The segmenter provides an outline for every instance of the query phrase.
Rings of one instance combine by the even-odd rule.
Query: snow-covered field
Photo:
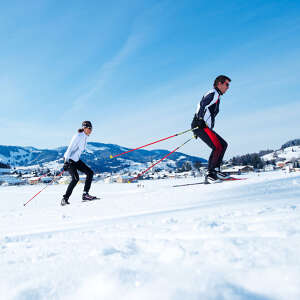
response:
[[[266,161],[276,159],[276,157],[282,158],[286,160],[300,159],[300,146],[292,146],[284,149],[277,150],[271,153],[262,156],[262,159]]]
[[[200,179],[186,179],[151,181],[144,182],[144,188],[138,188],[136,184],[93,184],[91,193],[103,197],[101,200],[83,204],[80,199],[83,186],[77,185],[70,200],[71,206],[62,207],[58,204],[67,186],[63,185],[50,186],[24,208],[23,204],[44,186],[0,187],[0,299],[6,300],[53,299],[123,299],[137,300],[170,299],[174,300],[197,299],[300,299],[300,173],[285,174],[280,172],[249,175],[247,180],[210,185],[195,185],[184,187],[171,187],[175,184],[196,182]]]

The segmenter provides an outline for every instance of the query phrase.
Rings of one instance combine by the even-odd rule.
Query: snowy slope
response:
[[[71,198],[71,206],[59,207],[60,198],[66,189],[65,185],[51,186],[24,208],[23,203],[44,186],[0,187],[1,208],[0,213],[0,283],[1,299],[9,300],[14,299],[128,299],[132,300],[151,299],[229,299],[300,299],[300,196],[300,173],[271,172],[250,176],[248,180],[211,185],[198,185],[176,188],[171,185],[182,183],[191,183],[200,180],[191,178],[174,180],[144,181],[144,188],[139,188],[134,184],[111,184],[95,183],[90,193],[102,196],[102,200],[81,204],[80,197],[83,186],[78,184]]]
[[[284,149],[277,150],[271,153],[267,154],[263,156],[262,157],[263,160],[268,161],[276,159],[278,156],[278,158],[282,158],[288,161],[294,159],[299,159],[300,157],[300,146],[292,146]]]
[[[143,149],[128,153],[114,159],[110,159],[110,155],[116,155],[131,149],[125,148],[118,145],[91,142],[87,144],[87,151],[82,154],[82,160],[90,166],[95,172],[134,171],[137,169],[143,169],[152,161],[159,160],[170,152],[166,150],[145,150]],[[31,147],[9,146],[0,146],[0,162],[8,164],[14,167],[38,165],[51,169],[60,168],[63,163],[63,155],[68,147],[60,147],[52,150],[46,149],[38,149]],[[179,152],[175,152],[166,159],[164,163],[159,165],[162,168],[175,170],[178,167],[182,167],[182,163],[189,162],[191,166],[195,162],[201,162],[205,164],[206,160],[200,157],[191,156]]]

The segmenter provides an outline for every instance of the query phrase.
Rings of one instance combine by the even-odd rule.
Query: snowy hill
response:
[[[300,182],[300,172],[288,174],[279,171],[270,173],[250,174],[247,180],[210,185],[197,185],[175,188],[173,184],[190,183],[200,179],[185,179],[153,181],[144,181],[144,188],[139,188],[134,184],[112,184],[96,183],[92,185],[91,193],[100,196],[101,200],[83,204],[80,199],[83,185],[79,184],[75,189],[68,207],[58,205],[66,187],[62,185],[51,186],[24,208],[23,203],[40,190],[41,186],[1,187],[0,233],[0,277],[1,299],[9,300],[22,299],[67,299],[143,300],[162,299],[169,300],[218,299],[300,300],[300,200],[299,196]]]
[[[138,150],[124,155],[115,159],[109,159],[110,155],[115,155],[131,149],[112,144],[96,143],[91,142],[87,144],[87,151],[82,155],[82,159],[96,171],[99,172],[108,172],[124,170],[132,171],[139,168],[145,167],[149,162],[157,160],[170,152],[166,150]],[[31,147],[7,146],[0,146],[0,162],[14,166],[22,166],[39,165],[51,168],[60,168],[62,165],[62,158],[67,147],[60,147],[52,150],[46,149],[39,149]],[[181,166],[185,162],[192,164],[197,161],[202,162],[206,162],[206,160],[202,158],[187,155],[179,152],[174,152],[162,165],[161,163],[160,168],[174,169]]]
[[[282,149],[294,146],[300,146],[300,139],[295,139],[291,140],[282,145],[281,148]]]
[[[64,154],[63,149],[47,150],[49,149],[37,149],[33,147],[9,146],[0,146],[0,161],[3,163],[8,164],[12,166],[25,166],[32,165],[41,164],[55,160],[59,159]]]
[[[264,161],[268,161],[281,159],[283,160],[290,161],[296,159],[300,159],[300,146],[289,146],[291,147],[284,148],[262,156],[262,158]]]

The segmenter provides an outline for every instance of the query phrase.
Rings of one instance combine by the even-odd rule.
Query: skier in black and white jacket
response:
[[[227,142],[213,130],[215,123],[215,119],[219,111],[221,96],[228,90],[229,86],[230,78],[224,75],[220,75],[215,79],[214,84],[214,88],[206,93],[202,98],[198,106],[191,125],[192,128],[198,128],[193,130],[195,137],[198,138],[198,137],[206,143],[212,150],[208,163],[208,170],[206,175],[207,181],[216,181],[220,179],[225,179],[228,177],[220,171],[220,167],[227,147]]]
[[[64,170],[69,172],[72,177],[72,179],[68,187],[66,192],[61,201],[61,205],[63,206],[67,204],[70,204],[68,200],[71,195],[74,188],[79,180],[78,170],[86,174],[87,175],[84,187],[84,191],[82,196],[82,200],[93,200],[97,197],[89,195],[91,184],[93,177],[93,171],[84,163],[80,159],[82,152],[86,149],[87,139],[92,131],[92,125],[90,121],[84,121],[82,124],[82,128],[79,129],[77,134],[74,135],[67,150],[64,155]]]

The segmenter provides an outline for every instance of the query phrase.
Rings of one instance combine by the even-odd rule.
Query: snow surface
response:
[[[95,151],[100,151],[109,150],[109,148],[107,147],[102,147],[96,146],[89,144],[87,144],[87,150],[85,150],[89,153],[93,153]]]
[[[170,299],[174,300],[191,299],[260,299],[300,299],[300,174],[277,172],[247,175],[247,180],[210,185],[197,185],[182,187],[171,187],[175,184],[197,182],[200,178],[175,179],[143,182],[145,188],[138,188],[136,184],[115,184],[93,183],[91,193],[104,198],[88,203],[82,203],[80,199],[83,185],[79,183],[70,199],[71,206],[60,207],[60,199],[67,185],[51,185],[24,208],[23,204],[45,186],[0,187],[0,299],[10,300],[53,299],[126,299],[135,300]]]
[[[280,158],[282,158],[286,160],[297,159],[299,159],[300,157],[300,146],[292,146],[284,149],[277,150],[271,153],[262,156],[262,159],[266,161],[275,159],[274,154],[276,157],[276,155]]]

